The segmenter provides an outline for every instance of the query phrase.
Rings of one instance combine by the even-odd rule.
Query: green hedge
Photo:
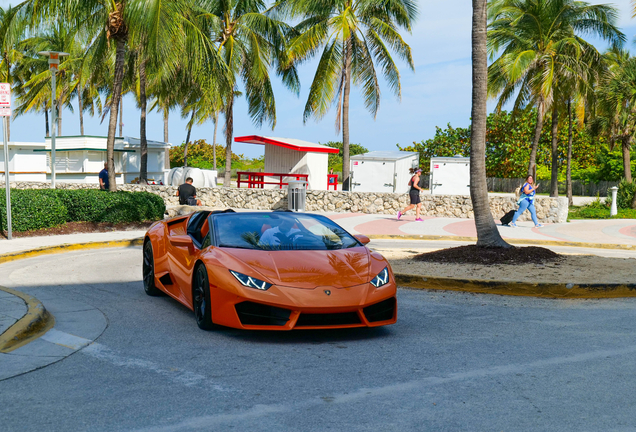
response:
[[[92,189],[82,190],[71,190],[44,189],[40,190],[11,190],[12,212],[12,227],[14,231],[25,231],[51,227],[68,222],[103,222],[118,223],[152,221],[163,218],[165,211],[165,205],[163,200],[160,196],[147,192],[129,192],[123,191],[109,192]],[[7,230],[5,198],[0,201],[0,222],[3,230]]]

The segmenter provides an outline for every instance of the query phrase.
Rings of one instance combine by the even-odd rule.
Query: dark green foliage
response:
[[[39,195],[37,190],[11,190],[12,227],[14,231],[25,231],[51,227],[66,222],[67,216],[67,211],[62,201],[53,194],[47,193],[40,193]],[[6,209],[6,200],[3,198],[0,203],[0,215],[1,225],[3,230],[7,230]]]
[[[621,209],[631,209],[631,204],[633,199],[636,192],[636,183],[629,183],[624,179],[622,179],[618,186],[617,199],[617,207]]]
[[[41,190],[11,190],[12,212],[12,227],[14,231],[23,231],[47,228],[69,222],[102,222],[117,223],[150,221],[161,219],[165,211],[165,205],[163,200],[160,196],[147,192],[129,192],[123,191],[109,192],[92,189],[80,190],[60,190],[45,189]],[[0,204],[0,214],[3,230],[7,230],[5,199]]]
[[[525,177],[536,120],[536,109],[521,112],[517,117],[505,111],[490,114],[487,119],[486,154],[486,168],[488,177],[509,178]],[[437,127],[435,137],[412,145],[403,147],[398,145],[399,150],[420,152],[420,166],[427,172],[431,157],[451,157],[457,155],[466,157],[470,155],[470,128],[453,128],[449,123],[445,129]],[[580,170],[585,174],[590,174],[585,171],[593,168],[596,161],[596,150],[605,142],[601,138],[593,139],[584,128],[575,123],[573,130],[573,178],[580,178],[576,175]],[[542,167],[549,174],[551,163],[551,142],[550,121],[545,121],[538,148],[537,159],[537,177],[541,178]],[[559,157],[560,171],[565,175],[568,135],[567,121],[561,120],[559,132]]]
[[[342,142],[335,142],[331,141],[324,144],[320,143],[319,144],[325,145],[330,147],[339,149],[339,153],[329,153],[328,160],[328,168],[333,168],[337,172],[342,172],[343,154],[343,146]],[[349,146],[349,152],[350,156],[367,153],[369,150],[361,145],[351,143]]]

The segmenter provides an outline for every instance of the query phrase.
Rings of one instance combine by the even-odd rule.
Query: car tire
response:
[[[193,308],[196,322],[199,328],[203,330],[212,330],[215,326],[212,320],[210,294],[208,274],[205,265],[199,264],[195,267],[192,290],[192,296]]]
[[[155,283],[154,260],[152,245],[151,241],[147,240],[144,244],[143,251],[143,279],[144,289],[147,295],[152,296],[159,296],[163,293],[157,288]]]

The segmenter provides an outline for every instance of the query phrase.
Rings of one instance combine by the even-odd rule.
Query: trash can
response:
[[[300,212],[305,212],[306,192],[306,188],[307,182],[300,180],[293,180],[288,182],[288,209],[293,211]]]

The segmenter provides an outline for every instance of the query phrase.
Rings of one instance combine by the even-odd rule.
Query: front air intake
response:
[[[396,305],[396,301],[395,297],[391,298],[364,308],[363,311],[366,317],[369,322],[375,322],[389,320],[393,318],[395,313]]]
[[[306,313],[302,313],[297,322],[296,327],[308,327],[312,326],[321,327],[361,324],[361,320],[356,312],[350,312],[346,313],[313,314]]]
[[[291,314],[290,310],[252,302],[243,302],[234,306],[242,325],[276,326],[284,326],[289,320]]]

